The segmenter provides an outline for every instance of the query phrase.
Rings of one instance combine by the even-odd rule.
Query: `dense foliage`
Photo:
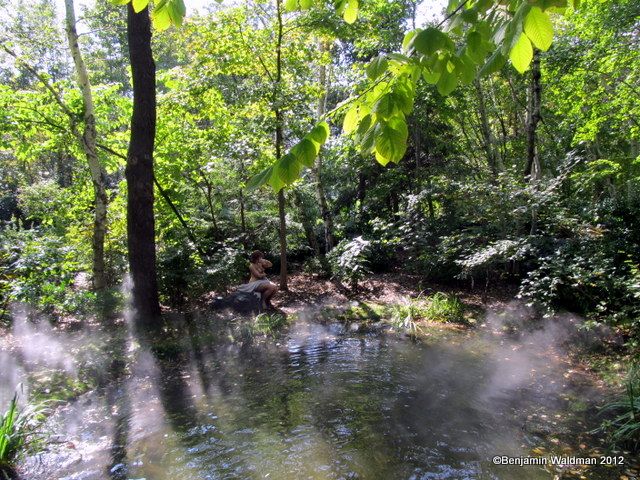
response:
[[[162,302],[174,304],[245,281],[247,252],[261,248],[278,266],[278,201],[269,188],[246,188],[268,182],[276,191],[284,187],[288,254],[296,269],[330,274],[355,288],[369,272],[398,269],[422,275],[426,280],[451,282],[482,290],[512,284],[523,298],[548,312],[565,308],[622,329],[632,343],[640,327],[639,214],[640,93],[639,1],[587,1],[561,9],[568,2],[451,2],[447,23],[412,28],[421,21],[412,2],[341,2],[329,8],[322,2],[257,2],[235,7],[213,5],[210,12],[185,17],[181,1],[157,2],[153,19],[162,31],[153,37],[158,74],[158,117],[155,162],[157,248]],[[35,6],[22,1],[6,11],[0,86],[2,178],[1,188],[0,289],[4,311],[14,298],[60,315],[85,309],[98,294],[90,291],[92,217],[95,201],[92,179],[73,127],[81,123],[83,105],[59,13],[52,0],[40,0]],[[104,253],[107,284],[116,289],[126,272],[126,190],[124,170],[132,103],[123,7],[101,0],[81,13],[80,44],[92,83],[99,159],[105,172],[108,212]],[[273,133],[281,125],[286,152],[277,158]],[[134,2],[134,9],[142,9],[148,2]]]

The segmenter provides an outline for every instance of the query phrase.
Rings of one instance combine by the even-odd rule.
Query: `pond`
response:
[[[577,449],[594,418],[594,407],[587,402],[599,389],[589,378],[574,368],[562,351],[562,342],[572,329],[561,321],[520,335],[507,335],[499,324],[463,333],[445,330],[432,342],[415,341],[388,331],[363,332],[321,319],[316,309],[302,312],[284,333],[269,337],[252,335],[242,320],[206,313],[171,316],[171,329],[150,339],[134,335],[126,322],[119,319],[69,330],[52,329],[47,322],[30,320],[24,312],[17,312],[12,334],[5,337],[0,354],[0,398],[4,403],[19,382],[23,382],[25,395],[52,394],[51,389],[92,389],[55,410],[47,424],[51,445],[45,453],[29,459],[24,466],[25,478],[54,479],[367,479],[549,479],[554,477],[544,466],[493,465],[494,455],[527,456],[550,438],[559,445]],[[595,472],[589,478],[617,478]],[[493,322],[502,322],[506,314],[493,316]]]

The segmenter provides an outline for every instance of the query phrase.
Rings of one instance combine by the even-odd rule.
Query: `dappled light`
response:
[[[396,479],[401,480],[638,480],[640,469],[640,0],[0,0],[0,480]]]

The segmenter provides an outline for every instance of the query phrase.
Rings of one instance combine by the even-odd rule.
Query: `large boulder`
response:
[[[235,292],[225,297],[216,297],[211,304],[212,308],[217,310],[226,309],[230,309],[241,314],[254,314],[262,312],[262,305],[260,293]]]

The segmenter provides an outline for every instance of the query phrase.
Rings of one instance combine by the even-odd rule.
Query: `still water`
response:
[[[390,332],[359,333],[336,323],[320,322],[311,311],[304,313],[284,334],[274,337],[250,336],[239,321],[203,313],[171,318],[175,329],[148,343],[120,321],[108,327],[85,327],[69,332],[54,331],[44,323],[16,317],[13,334],[0,350],[0,391],[4,400],[21,380],[28,394],[39,368],[55,368],[74,379],[92,373],[98,388],[59,408],[48,423],[52,445],[47,453],[29,459],[23,467],[25,478],[42,479],[452,479],[551,479],[552,475],[541,467],[500,466],[491,464],[493,455],[527,456],[547,427],[563,432],[562,421],[574,398],[589,398],[593,384],[567,381],[570,370],[556,341],[565,333],[549,328],[512,338],[489,328],[480,331],[447,334],[430,343],[416,342]]]

